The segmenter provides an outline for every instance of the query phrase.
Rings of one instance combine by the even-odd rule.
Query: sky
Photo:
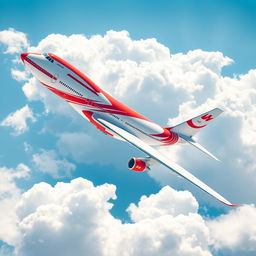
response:
[[[255,162],[256,138],[256,112],[255,25],[256,1],[77,1],[62,1],[0,0],[0,73],[1,79],[0,142],[0,255],[164,255],[255,255],[256,249],[256,179]],[[140,157],[144,154],[127,144],[103,135],[69,107],[66,103],[42,87],[24,68],[19,58],[20,52],[52,52],[70,62],[115,97],[144,115],[164,126],[174,125],[216,107],[221,107],[225,111],[216,121],[197,135],[197,139],[222,161],[216,162],[190,146],[158,148],[161,152],[190,171],[233,203],[243,205],[234,209],[223,205],[197,188],[160,166],[154,166],[151,171],[138,174],[127,169],[127,162],[132,156]]]

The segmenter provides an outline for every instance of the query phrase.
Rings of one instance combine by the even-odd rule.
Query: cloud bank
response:
[[[131,203],[127,210],[132,221],[124,224],[110,213],[113,204],[108,201],[116,198],[116,186],[109,184],[95,186],[88,180],[79,177],[67,183],[59,182],[54,186],[44,183],[35,184],[32,188],[18,196],[11,209],[17,221],[13,224],[6,223],[4,230],[9,228],[16,235],[10,239],[5,235],[1,239],[14,247],[14,255],[24,256],[35,255],[82,255],[113,256],[118,255],[125,256],[158,255],[162,256],[173,255],[197,255],[209,256],[223,249],[227,250],[225,255],[242,255],[234,252],[239,248],[239,253],[246,251],[256,252],[256,231],[254,227],[256,223],[256,208],[252,205],[239,208],[217,218],[208,220],[201,217],[198,212],[198,203],[189,191],[177,191],[167,186],[162,188],[158,193],[148,196],[142,196],[138,204]],[[235,221],[239,218],[241,222]],[[14,203],[13,198],[9,199]]]

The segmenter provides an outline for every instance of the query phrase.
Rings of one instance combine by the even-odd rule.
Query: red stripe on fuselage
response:
[[[68,76],[77,82],[84,87],[89,90],[96,95],[98,95],[98,93],[97,92],[93,90],[89,87],[80,81],[70,74],[67,74],[67,76]]]
[[[44,69],[40,66],[34,62],[30,59],[29,60],[28,56],[24,56],[23,59],[24,60],[26,61],[37,69],[42,72],[46,75],[52,79],[57,80],[57,78]]]
[[[99,112],[108,113],[122,115],[126,115],[126,113],[122,112],[123,111],[116,109],[118,110],[113,109],[113,106],[109,105],[102,104],[98,103],[94,100],[92,100],[85,98],[73,95],[62,91],[47,85],[48,84],[42,83],[44,85],[50,90],[62,98],[71,103],[73,103],[88,107],[97,108],[93,110]]]
[[[68,100],[73,101],[77,103],[83,104],[87,104],[87,103],[86,99],[82,98],[83,97],[78,97],[68,93],[62,91],[54,88],[50,86],[47,85],[47,84],[40,82],[50,90],[62,98],[68,101]]]
[[[163,143],[163,145],[172,145],[176,143],[177,143],[177,142],[179,138],[179,136],[175,133],[172,132],[165,128],[163,128],[164,130],[164,132],[160,134],[149,134],[154,137],[159,137],[159,141]]]
[[[109,133],[106,129],[106,128],[102,126],[102,125],[95,121],[95,119],[93,117],[93,112],[89,111],[84,111],[84,110],[82,111],[84,115],[88,118],[91,123],[96,126],[96,128],[108,135],[113,136],[113,134]]]
[[[113,114],[124,115],[125,114],[119,111],[112,110],[101,108],[105,106],[110,107],[112,107],[102,104],[100,104],[92,100],[77,96],[61,91],[46,84],[41,82],[41,83],[54,93],[64,99],[68,102],[88,107],[94,107],[98,109],[94,109],[91,111],[83,110],[84,115],[89,119],[91,123],[95,125],[98,129],[109,135],[114,136],[107,131],[106,131],[105,127],[104,127],[93,119],[93,111],[100,112],[109,113]],[[163,127],[164,131],[162,134],[152,134],[149,136],[155,137],[159,137],[162,139],[158,140],[164,144],[161,145],[170,145],[175,144],[178,140],[178,135],[164,128]]]
[[[76,68],[66,61],[57,56],[52,53],[48,53],[49,56],[53,58],[53,59],[61,64],[72,71],[74,73],[83,80],[91,87],[94,92],[99,93],[102,91],[96,84],[80,71]]]
[[[112,105],[109,105],[101,104],[101,107],[110,109],[109,114],[111,110],[114,114],[117,111],[121,111],[118,114],[137,118],[151,122],[153,122],[135,111],[131,109],[115,99],[107,93],[101,89],[91,80],[85,75],[73,66],[66,61],[55,55],[51,53],[48,53],[48,55],[61,64],[70,70],[79,77],[86,82],[86,84],[90,86],[95,93],[102,93],[107,99],[110,103]]]

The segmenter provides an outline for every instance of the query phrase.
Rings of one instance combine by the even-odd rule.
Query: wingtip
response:
[[[218,107],[214,109],[216,109],[216,110],[220,111],[220,113],[224,112],[225,111]]]
[[[223,203],[228,206],[233,207],[240,207],[242,205],[228,203],[222,202]]]
[[[233,204],[229,202],[229,201],[224,198],[220,199],[218,199],[219,201],[227,206],[232,207],[239,207],[243,205]]]
[[[214,159],[219,162],[221,162],[221,160],[213,155],[213,159]]]

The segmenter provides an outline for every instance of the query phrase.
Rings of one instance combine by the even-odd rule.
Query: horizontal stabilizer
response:
[[[221,161],[211,153],[201,145],[193,140],[192,138],[180,135],[181,138],[201,151],[203,152],[212,158],[218,161]]]

